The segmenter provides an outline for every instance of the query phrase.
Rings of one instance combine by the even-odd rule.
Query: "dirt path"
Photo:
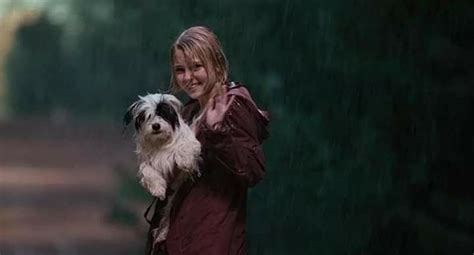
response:
[[[129,226],[111,221],[108,216],[117,187],[115,168],[118,165],[133,165],[134,155],[130,137],[122,137],[118,130],[105,126],[83,126],[79,127],[55,126],[45,123],[25,121],[12,124],[0,123],[0,255],[18,254],[47,255],[63,254],[67,255],[84,254],[141,254],[143,243],[143,226]]]

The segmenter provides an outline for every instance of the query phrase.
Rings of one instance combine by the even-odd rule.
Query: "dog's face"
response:
[[[180,125],[179,113],[182,107],[181,103],[177,98],[172,95],[166,94],[150,94],[140,98],[129,107],[124,117],[124,122],[126,126],[133,121],[137,135],[145,141],[154,142],[163,142],[170,139],[175,131]]]

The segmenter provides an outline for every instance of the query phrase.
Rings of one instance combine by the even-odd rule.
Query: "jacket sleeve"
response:
[[[262,148],[258,138],[258,119],[255,115],[257,111],[252,104],[242,97],[236,96],[232,104],[228,109],[222,122],[215,127],[209,127],[204,120],[200,123],[198,137],[201,141],[203,148],[203,159],[210,161],[224,171],[227,171],[243,181],[249,186],[253,186],[263,178],[265,171],[265,160]]]

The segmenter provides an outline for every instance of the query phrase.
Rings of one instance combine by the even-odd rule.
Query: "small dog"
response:
[[[173,191],[176,191],[187,178],[200,175],[198,164],[200,160],[201,146],[190,127],[185,123],[180,114],[182,104],[175,96],[168,94],[148,94],[146,97],[139,96],[139,100],[130,105],[124,117],[124,122],[126,126],[133,121],[135,126],[135,131],[136,151],[139,163],[138,177],[142,186],[146,189],[154,196],[161,200],[165,200],[168,187]],[[154,230],[155,242],[165,241],[168,230],[169,222],[169,214],[174,196],[176,192],[172,192],[170,195],[166,204],[162,211],[162,218],[158,228]]]

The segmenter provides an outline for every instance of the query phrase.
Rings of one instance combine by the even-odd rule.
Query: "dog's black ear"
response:
[[[173,107],[176,112],[181,113],[181,111],[183,107],[183,105],[179,99],[173,95],[169,94],[163,94],[163,96],[168,103]]]
[[[128,126],[131,122],[133,118],[133,113],[137,107],[139,107],[141,105],[142,101],[140,100],[135,102],[128,108],[126,113],[125,114],[123,118],[123,122],[125,126]]]

